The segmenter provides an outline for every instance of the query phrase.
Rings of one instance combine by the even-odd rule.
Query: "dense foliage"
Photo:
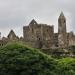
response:
[[[51,75],[55,74],[54,70],[56,69],[55,65],[56,65],[55,59],[54,61],[51,57],[49,57],[46,55],[35,49],[32,49],[16,43],[17,44],[9,44],[6,46],[2,48],[1,47],[0,54],[0,75]]]
[[[73,58],[68,58],[56,59],[49,56],[41,52],[37,49],[30,48],[26,46],[16,43],[15,44],[13,43],[14,44],[9,44],[1,48],[0,49],[0,75],[75,75],[75,59]]]
[[[58,71],[58,75],[75,75],[75,59],[74,58],[70,58],[66,57],[68,58],[63,58],[58,61],[58,66],[59,70]]]

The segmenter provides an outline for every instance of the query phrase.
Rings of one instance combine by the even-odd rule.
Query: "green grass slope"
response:
[[[0,49],[0,75],[75,75],[75,59],[73,58],[67,58],[69,57],[65,58],[57,59],[53,58],[48,55],[47,55],[43,53],[39,51],[41,50],[30,48],[27,46],[22,45],[24,44],[15,43],[11,43],[13,44],[8,44],[5,46],[1,48]]]
[[[59,59],[58,62],[58,69],[57,72],[58,70],[58,75],[75,75],[75,58],[66,57],[66,58]]]
[[[14,44],[9,44],[5,46],[0,49],[0,75],[55,75],[56,66],[56,62],[55,61],[57,60],[55,60],[49,56],[48,56],[44,54],[38,50],[31,48],[29,48],[23,45],[16,43],[12,43]]]

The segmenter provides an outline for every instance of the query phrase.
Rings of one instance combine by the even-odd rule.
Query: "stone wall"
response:
[[[52,47],[53,43],[54,27],[52,26],[51,26],[44,24],[39,24],[34,20],[32,20],[29,25],[30,26],[25,26],[23,27],[23,31],[24,41],[26,42],[27,41],[33,44],[33,47],[37,48],[41,48],[45,47],[49,48]]]

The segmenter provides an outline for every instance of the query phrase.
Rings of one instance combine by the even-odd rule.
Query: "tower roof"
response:
[[[38,23],[33,19],[30,23],[29,25],[34,25]]]
[[[63,11],[62,13],[61,11],[60,16],[64,16]]]
[[[64,12],[61,12],[59,18],[65,18],[64,14],[62,13]]]

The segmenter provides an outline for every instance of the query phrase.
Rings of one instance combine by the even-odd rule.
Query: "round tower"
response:
[[[58,46],[61,47],[66,47],[67,45],[67,39],[66,26],[66,19],[62,11],[58,19]]]
[[[58,33],[66,33],[66,19],[62,11],[58,19]]]

